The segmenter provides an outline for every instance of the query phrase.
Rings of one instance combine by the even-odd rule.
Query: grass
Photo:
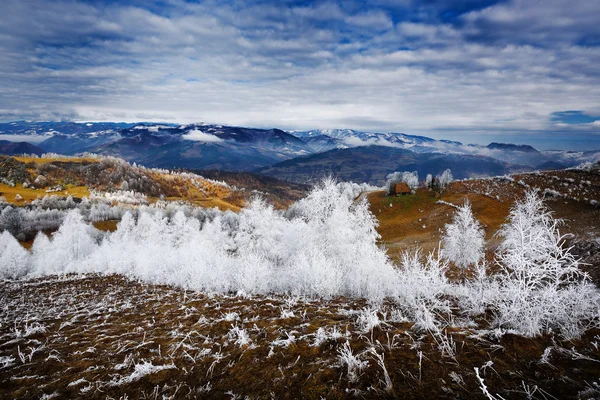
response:
[[[308,398],[482,398],[473,367],[479,367],[490,391],[506,398],[523,398],[523,386],[536,386],[558,399],[575,398],[596,380],[600,352],[592,343],[600,338],[600,331],[592,330],[582,339],[564,343],[548,336],[528,339],[508,334],[498,340],[474,334],[473,328],[452,327],[443,336],[456,344],[456,354],[452,358],[438,350],[440,339],[426,332],[415,331],[410,324],[389,319],[392,303],[383,303],[376,312],[382,323],[367,333],[357,325],[359,313],[368,305],[362,300],[345,298],[319,299],[265,296],[206,295],[165,286],[145,285],[119,276],[82,276],[49,277],[22,282],[0,282],[0,306],[4,311],[0,316],[0,359],[7,360],[0,374],[0,398],[34,398],[54,394],[61,398],[166,398]],[[340,362],[339,353],[347,341],[359,360],[369,362],[354,382],[349,379],[346,366]],[[168,368],[145,375],[134,374],[148,364]],[[233,327],[243,329],[250,341],[245,344],[237,343]],[[377,358],[382,357],[391,385],[386,392],[385,377]],[[319,329],[328,333],[319,344],[315,344]],[[340,334],[331,337],[334,328]]]
[[[80,198],[91,195],[87,187],[83,186],[66,185],[63,191],[46,193],[46,189],[37,189],[23,188],[22,184],[18,184],[13,187],[0,183],[0,196],[2,196],[10,203],[14,203],[17,205],[22,205],[25,201],[30,202],[39,197],[43,197],[46,195],[54,195],[66,197],[69,195]],[[18,193],[23,199],[18,201],[17,202],[16,197]]]
[[[95,162],[99,162],[99,159],[91,158],[70,158],[66,157],[48,158],[43,158],[21,157],[16,156],[12,157],[19,161],[26,163],[44,164],[56,162],[62,162],[81,163],[86,162],[90,163]]]
[[[428,252],[437,248],[444,226],[451,221],[454,210],[451,206],[436,203],[439,199],[433,192],[426,189],[418,189],[415,194],[400,196],[386,196],[383,191],[373,193],[369,195],[371,210],[380,221],[380,225],[378,230],[382,237],[382,241],[388,246],[392,255],[404,250],[418,246]],[[481,195],[456,192],[449,190],[440,199],[446,202],[460,206],[467,199],[471,202],[474,214],[484,226],[489,241],[508,214],[509,204]],[[488,244],[493,247],[493,240]]]

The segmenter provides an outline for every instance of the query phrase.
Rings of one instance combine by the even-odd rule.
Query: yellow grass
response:
[[[99,159],[89,158],[68,158],[64,157],[52,158],[43,158],[21,157],[13,157],[17,160],[26,163],[34,162],[36,164],[44,164],[54,162],[71,162],[75,163],[92,162],[99,162]]]
[[[5,184],[0,184],[0,196],[2,196],[10,203],[14,203],[17,205],[21,205],[25,203],[25,201],[30,202],[38,197],[38,196],[43,197],[46,195],[55,195],[65,197],[69,195],[80,198],[90,195],[88,188],[84,186],[79,186],[67,185],[64,191],[46,193],[46,189],[35,189],[23,188],[21,184],[17,184],[15,187],[11,187]],[[16,195],[19,194],[22,196],[22,200],[16,201]]]
[[[382,235],[382,240],[389,249],[389,254],[393,256],[404,250],[418,246],[427,252],[437,248],[444,226],[451,221],[455,209],[447,205],[438,204],[434,193],[426,189],[419,189],[416,194],[397,197],[386,197],[384,192],[374,192],[369,195],[371,210],[380,222],[378,232]],[[461,205],[467,197],[471,203],[474,214],[482,224],[485,230],[488,246],[493,247],[495,243],[493,236],[508,214],[510,204],[499,201],[482,195],[465,193],[458,193],[448,190],[441,199],[452,204]]]

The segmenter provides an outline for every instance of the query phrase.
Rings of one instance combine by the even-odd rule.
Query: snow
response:
[[[126,377],[123,377],[118,380],[112,382],[112,386],[119,386],[140,380],[142,377],[149,375],[165,370],[171,369],[175,369],[177,367],[173,364],[167,365],[153,365],[152,362],[143,362],[140,364],[136,364],[132,373],[132,374]]]

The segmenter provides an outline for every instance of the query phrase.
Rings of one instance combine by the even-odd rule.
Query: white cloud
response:
[[[553,112],[564,110],[588,110],[600,102],[600,54],[596,47],[577,44],[582,32],[596,33],[600,9],[588,5],[583,13],[563,1],[553,0],[534,6],[520,0],[470,13],[461,24],[453,25],[433,19],[397,21],[394,30],[386,10],[354,10],[342,3],[326,2],[300,8],[286,8],[283,2],[255,4],[209,1],[193,4],[176,0],[165,3],[171,8],[160,14],[137,7],[120,5],[116,3],[24,0],[7,5],[0,29],[0,88],[0,120],[73,118],[79,120],[158,121],[188,123],[198,121],[284,129],[345,128],[398,131],[419,134],[444,136],[451,131],[474,137],[508,130],[521,135],[555,129],[549,117]],[[506,18],[522,9],[526,20]],[[566,19],[560,29],[552,27],[562,13]],[[529,43],[540,36],[540,46]]]
[[[208,134],[196,129],[194,129],[183,135],[182,134],[182,139],[186,140],[202,142],[224,142],[223,139],[211,134]]]

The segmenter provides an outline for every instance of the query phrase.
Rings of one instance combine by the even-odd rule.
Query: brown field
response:
[[[369,194],[368,198],[371,205],[371,210],[381,223],[378,230],[382,237],[382,241],[388,248],[391,255],[396,256],[398,252],[419,246],[427,252],[437,248],[444,226],[451,221],[454,209],[449,205],[435,203],[439,200],[461,206],[467,198],[471,204],[474,214],[485,229],[488,251],[494,251],[499,239],[493,236],[505,220],[516,199],[522,197],[526,188],[518,180],[533,187],[539,187],[542,194],[545,188],[554,190],[561,189],[570,196],[557,198],[546,196],[545,204],[553,212],[554,217],[562,220],[561,233],[569,233],[570,241],[591,240],[600,237],[600,207],[590,204],[589,199],[600,199],[600,175],[584,171],[552,171],[541,174],[523,174],[514,176],[514,182],[499,180],[478,180],[453,182],[439,199],[428,189],[418,189],[416,194],[396,197],[386,197],[383,191]],[[565,181],[573,187],[564,186]]]
[[[66,185],[65,190],[56,192],[47,192],[46,189],[37,189],[23,188],[21,184],[16,184],[14,188],[0,182],[0,196],[4,197],[8,203],[14,203],[17,205],[23,205],[26,201],[31,202],[39,197],[41,198],[47,195],[56,195],[60,197],[67,197],[70,195],[81,198],[90,195],[88,188],[84,186]],[[21,195],[22,200],[18,201],[16,199],[17,194]]]
[[[56,162],[62,162],[81,163],[86,162],[88,163],[99,162],[99,159],[91,158],[66,158],[68,157],[60,158],[62,157],[54,158],[43,158],[21,157],[16,156],[12,157],[19,161],[26,163],[32,162],[36,164],[44,164]]]
[[[440,238],[445,225],[451,222],[454,208],[445,204],[435,203],[440,200],[457,205],[462,205],[467,198],[471,204],[474,214],[482,224],[485,230],[489,249],[494,248],[496,243],[493,236],[508,214],[511,203],[503,202],[482,195],[458,192],[451,188],[439,198],[433,192],[426,189],[418,189],[416,193],[411,195],[395,196],[386,197],[384,191],[374,192],[368,196],[372,211],[380,223],[378,230],[382,237],[382,242],[388,247],[390,255],[394,256],[403,250],[419,247],[425,251],[431,251],[438,248]]]
[[[176,288],[136,283],[119,276],[57,276],[21,282],[0,282],[0,398],[92,398],[96,399],[152,398],[270,398],[285,399],[398,398],[413,399],[436,398],[461,398],[484,399],[473,369],[478,366],[490,392],[511,399],[527,398],[527,392],[535,398],[598,398],[600,387],[597,383],[600,358],[600,330],[589,331],[583,339],[564,342],[552,337],[529,339],[507,334],[500,339],[485,335],[474,335],[472,328],[461,327],[459,319],[440,336],[414,330],[409,322],[396,322],[392,317],[393,303],[384,303],[377,312],[380,324],[369,330],[359,324],[358,315],[370,311],[365,301],[342,298],[325,300],[279,296],[209,296]],[[338,356],[346,341],[358,359],[367,363],[353,381]],[[454,354],[443,351],[438,343],[441,337],[453,344]],[[390,382],[386,386],[386,375],[377,357],[381,358]],[[245,338],[235,328],[244,329]]]

